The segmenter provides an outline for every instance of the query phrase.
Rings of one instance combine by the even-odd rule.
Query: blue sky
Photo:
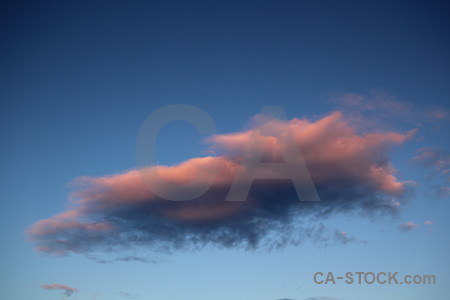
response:
[[[0,294],[3,299],[139,299],[160,300],[187,299],[246,300],[307,299],[311,297],[328,297],[338,299],[447,299],[449,292],[449,213],[448,172],[450,162],[447,135],[450,105],[449,36],[449,5],[444,1],[284,1],[164,1],[46,1],[6,1],[1,4],[1,132],[2,140],[0,205],[3,246],[1,251]],[[186,104],[196,106],[210,115],[222,135],[243,131],[263,105],[282,106],[288,118],[308,119],[312,124],[337,111],[342,111],[344,120],[359,132],[406,132],[417,128],[415,135],[386,153],[399,181],[414,181],[412,192],[404,194],[398,214],[379,217],[356,214],[334,214],[322,220],[307,220],[314,225],[323,224],[330,230],[344,231],[355,239],[346,243],[331,240],[326,243],[306,239],[301,245],[289,245],[279,250],[227,248],[207,246],[197,251],[175,251],[171,256],[141,245],[133,255],[151,257],[156,263],[129,261],[96,262],[85,252],[58,257],[33,250],[36,244],[27,240],[25,232],[32,225],[69,209],[68,198],[76,188],[70,183],[82,176],[100,177],[136,169],[136,141],[141,124],[155,110],[170,104]],[[394,271],[413,274],[437,274],[437,285],[314,285],[313,274],[320,271],[337,273]],[[157,147],[158,162],[169,166],[204,154],[207,146],[191,126],[175,121],[161,131]],[[68,297],[63,290],[44,289],[41,285],[55,283],[78,289]],[[122,256],[121,252],[105,253],[104,248],[96,254],[106,258]],[[398,228],[407,222],[412,222],[406,231]]]

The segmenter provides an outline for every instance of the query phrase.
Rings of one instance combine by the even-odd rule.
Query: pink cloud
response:
[[[334,236],[336,240],[343,244],[354,243],[360,243],[365,244],[368,242],[366,241],[361,241],[356,239],[355,237],[349,236],[347,232],[335,230]]]
[[[417,223],[415,223],[411,221],[408,222],[400,224],[399,229],[403,231],[410,231],[414,229],[420,225]]]
[[[430,110],[427,112],[427,117],[433,120],[440,120],[448,118],[449,114],[448,110],[440,108],[436,109]]]
[[[73,293],[79,291],[75,288],[60,284],[44,284],[40,286],[44,289],[51,290],[62,290],[66,296],[71,296],[72,294]]]
[[[282,121],[274,120],[264,123],[255,130],[251,130],[235,134],[213,136],[208,140],[217,148],[226,154],[257,151],[253,148],[261,145],[260,140],[266,139],[267,133],[274,135],[268,138],[265,151],[272,160],[279,160],[280,149],[287,146],[290,141],[280,139],[288,130],[292,131],[296,142],[302,151],[303,156],[308,165],[311,175],[316,183],[335,180],[345,177],[349,177],[354,179],[363,177],[369,183],[384,192],[394,194],[403,192],[404,184],[397,181],[394,175],[395,171],[389,163],[374,163],[373,159],[384,159],[383,155],[390,146],[402,143],[413,135],[414,131],[403,134],[393,132],[358,135],[353,128],[348,125],[340,112],[336,112],[316,122],[311,122],[304,120],[294,119],[287,123]],[[252,135],[254,143],[248,143]]]
[[[34,224],[27,231],[30,237],[37,245],[36,250],[56,254],[71,252],[89,252],[97,246],[140,243],[163,243],[175,248],[191,244],[213,244],[229,247],[243,244],[247,247],[256,247],[277,228],[288,228],[296,219],[326,214],[356,211],[368,213],[395,211],[401,206],[399,200],[392,200],[404,193],[407,183],[398,181],[395,175],[396,171],[389,161],[389,151],[392,146],[401,144],[413,136],[414,131],[403,133],[390,132],[358,134],[357,129],[348,123],[340,112],[335,112],[319,120],[313,121],[295,118],[289,121],[282,121],[258,116],[253,119],[253,127],[245,131],[229,134],[214,135],[207,139],[217,156],[194,158],[175,166],[160,166],[131,170],[124,173],[94,178],[90,177],[80,177],[74,182],[78,188],[70,197],[71,208],[67,211]],[[261,169],[255,170],[270,179],[255,183],[247,201],[237,203],[224,201],[237,172],[249,168],[242,159],[243,154],[257,153],[264,147],[264,161],[283,161],[282,151],[293,145],[299,147],[321,199],[320,203],[304,206],[292,192],[292,183],[278,180],[270,180],[272,171]],[[208,187],[209,178],[214,178],[213,184],[204,195],[189,201],[170,201],[160,198],[150,187],[157,178],[143,176],[143,171],[158,171],[163,179],[175,184],[183,184],[194,180],[198,188]],[[279,235],[280,240],[288,240],[285,236]],[[345,235],[339,237],[346,242]]]

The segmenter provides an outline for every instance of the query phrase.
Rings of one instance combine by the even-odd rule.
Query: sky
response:
[[[447,138],[450,127],[450,6],[448,1],[335,1],[312,0],[238,1],[0,1],[0,131],[2,143],[0,161],[0,238],[0,298],[14,300],[211,300],[351,300],[448,299],[450,275],[450,145]],[[402,275],[435,275],[435,285],[316,283],[313,276],[318,272],[343,276],[348,272],[397,272]],[[231,190],[243,201],[228,201]]]

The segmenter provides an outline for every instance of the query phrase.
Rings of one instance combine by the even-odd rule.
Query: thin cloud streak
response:
[[[375,89],[364,93],[360,93],[342,92],[329,95],[329,103],[336,106],[340,110],[344,111],[347,116],[354,122],[365,129],[376,128],[390,128],[395,124],[396,128],[401,128],[413,126],[425,131],[430,130],[442,130],[443,125],[448,124],[450,113],[448,109],[443,107],[435,107],[423,106],[399,99],[394,95],[379,89]]]
[[[331,297],[310,297],[308,298],[304,299],[306,300],[339,300],[339,299]]]
[[[41,285],[42,288],[48,290],[59,290],[63,291],[66,296],[70,297],[73,293],[78,291],[78,289],[66,285],[60,284],[56,284],[56,283],[54,284],[45,284]]]
[[[410,222],[406,222],[399,225],[399,229],[402,231],[406,232],[411,231],[419,226],[420,224],[409,221]]]

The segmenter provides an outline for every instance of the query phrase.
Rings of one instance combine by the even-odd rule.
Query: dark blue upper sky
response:
[[[330,94],[338,91],[365,92],[374,89],[382,89],[410,102],[440,105],[447,103],[450,96],[448,47],[449,10],[448,1],[176,1],[47,1],[3,1],[1,11],[2,54],[1,58],[2,106],[2,130],[8,129],[7,138],[10,143],[18,143],[13,152],[25,147],[17,136],[42,142],[35,145],[35,151],[47,152],[48,148],[63,147],[80,139],[87,140],[86,131],[96,131],[103,138],[127,143],[122,139],[133,138],[128,131],[135,132],[142,121],[151,111],[166,104],[183,103],[197,105],[211,114],[218,124],[219,131],[236,130],[264,104],[285,106],[289,117],[306,115],[318,111],[329,112],[323,100]]]

